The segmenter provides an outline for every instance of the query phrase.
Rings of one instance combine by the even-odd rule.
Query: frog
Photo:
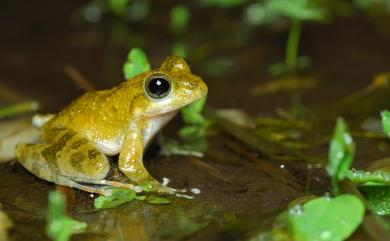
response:
[[[164,60],[159,68],[147,71],[125,81],[110,89],[86,93],[73,101],[58,113],[34,117],[34,122],[40,129],[41,133],[39,143],[19,143],[15,150],[17,161],[30,172],[41,179],[60,185],[77,188],[87,192],[106,195],[110,193],[113,187],[135,189],[143,183],[150,183],[153,190],[160,192],[171,192],[172,190],[158,182],[146,169],[143,162],[143,155],[148,145],[161,128],[165,126],[176,114],[179,109],[192,103],[207,95],[208,88],[202,78],[192,73],[188,64],[183,58],[176,56],[170,56]],[[123,182],[106,180],[111,168],[108,157],[119,155],[117,167],[129,181]]]

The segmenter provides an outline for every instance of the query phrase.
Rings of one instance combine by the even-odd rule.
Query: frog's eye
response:
[[[156,75],[153,75],[148,78],[145,83],[145,90],[146,92],[151,98],[156,99],[161,99],[165,97],[170,94],[171,88],[171,82],[170,80],[167,76],[160,74]]]

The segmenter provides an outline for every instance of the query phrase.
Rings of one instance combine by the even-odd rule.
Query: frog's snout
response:
[[[193,87],[195,87],[193,91],[194,91],[196,97],[199,99],[207,95],[208,91],[208,87],[204,81],[199,77],[198,78],[197,82],[196,80],[196,85]]]
[[[203,93],[202,97],[207,95],[208,93],[208,87],[205,82],[202,81],[201,84],[202,93]]]

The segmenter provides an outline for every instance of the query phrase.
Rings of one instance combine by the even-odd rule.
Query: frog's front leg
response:
[[[143,161],[144,144],[142,131],[138,128],[134,127],[129,130],[126,136],[119,156],[118,165],[120,170],[131,180],[139,184],[142,184],[146,182],[150,182],[154,190],[160,192],[169,193],[173,193],[174,189],[162,185],[150,175],[144,166]]]
[[[132,127],[128,132],[126,136],[119,156],[118,165],[120,170],[131,180],[135,182],[140,183],[154,179],[150,175],[146,169],[143,164],[143,157],[144,147],[143,140],[142,131],[135,127]]]

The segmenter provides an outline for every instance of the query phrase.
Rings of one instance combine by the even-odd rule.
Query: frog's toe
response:
[[[56,184],[67,186],[75,188],[91,193],[96,193],[102,195],[111,195],[112,191],[112,189],[110,186],[98,185],[95,183],[87,183],[79,182],[63,176],[61,176],[57,178]]]

